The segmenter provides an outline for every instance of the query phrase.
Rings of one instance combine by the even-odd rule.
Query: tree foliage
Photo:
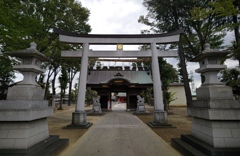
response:
[[[233,42],[232,41],[232,46],[228,49],[232,51],[232,53],[229,57],[235,60],[238,60],[240,66],[240,1],[238,0],[217,0],[219,1],[210,2],[210,5],[214,7],[212,8],[214,9],[207,11],[207,13],[212,12],[216,13],[218,17],[219,17],[226,20],[227,22],[222,26],[225,28],[230,31],[233,31],[234,33],[235,38]]]
[[[172,93],[168,92],[169,87],[169,83],[176,82],[178,82],[178,74],[175,68],[170,64],[166,62],[167,61],[162,58],[159,58],[159,66],[161,74],[160,76],[161,78],[162,84],[163,98],[164,106],[164,110],[167,111],[167,105],[169,104],[171,96],[171,94]]]
[[[12,65],[13,61],[7,57],[5,56],[0,56],[0,100],[4,100],[6,99],[6,95],[7,89],[12,83],[13,85],[13,78],[15,78],[14,71],[13,73]]]
[[[221,18],[220,18],[215,14],[213,13],[203,17],[200,19],[194,19],[193,13],[197,14],[197,8],[204,8],[208,9],[212,7],[209,4],[210,0],[160,0],[144,0],[143,5],[147,7],[148,13],[146,16],[139,16],[139,22],[147,25],[151,27],[151,31],[155,33],[163,33],[172,31],[178,29],[184,29],[185,31],[181,38],[181,42],[178,43],[179,53],[179,58],[181,65],[181,70],[184,82],[185,94],[186,94],[187,104],[190,108],[192,105],[192,100],[190,88],[189,84],[185,58],[190,59],[197,55],[200,52],[204,50],[204,44],[208,43],[214,48],[220,48],[223,42],[223,38],[225,34],[222,24],[227,21]]]
[[[223,70],[220,72],[222,75],[220,80],[228,86],[232,87],[233,91],[234,94],[240,96],[240,72],[238,68],[231,68]]]
[[[213,48],[219,48],[222,43],[222,39],[225,34],[223,33],[222,24],[227,22],[221,18],[219,18],[216,14],[212,13],[207,16],[203,16],[197,20],[194,15],[199,13],[196,8],[201,9],[208,9],[212,6],[209,5],[210,0],[171,0],[173,1],[165,0],[160,1],[158,0],[144,0],[143,4],[148,10],[148,14],[145,16],[140,16],[139,21],[140,22],[145,24],[151,26],[151,31],[156,33],[160,33],[169,32],[178,29],[185,29],[185,34],[181,40],[183,44],[184,51],[187,58],[191,58],[195,56],[200,52],[203,51],[204,45],[205,43],[209,43]]]
[[[64,30],[78,33],[83,34],[88,34],[91,30],[90,26],[87,22],[90,13],[88,9],[84,8],[79,1],[71,0],[29,0],[25,1],[1,0],[0,3],[0,45],[2,48],[3,52],[9,51],[13,51],[29,47],[29,43],[33,41],[38,44],[38,50],[43,53],[49,58],[53,60],[53,61],[45,64],[45,69],[47,70],[46,79],[46,88],[45,94],[47,94],[49,88],[48,88],[51,78],[52,74],[54,78],[52,82],[53,92],[55,92],[55,80],[57,76],[60,66],[64,64],[64,60],[60,56],[60,51],[63,49],[78,49],[82,46],[71,45],[67,45],[63,44],[58,41],[58,36],[53,32],[53,28],[59,28]]]

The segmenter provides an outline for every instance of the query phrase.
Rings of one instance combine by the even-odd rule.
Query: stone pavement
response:
[[[180,154],[176,151],[168,144],[156,134],[144,123],[135,116],[130,112],[122,111],[111,111],[113,112],[108,112],[97,121],[74,145],[68,148],[62,153],[61,152],[61,156],[123,156],[121,155],[128,156],[179,156]]]

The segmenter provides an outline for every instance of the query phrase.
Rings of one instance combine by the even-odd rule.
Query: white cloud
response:
[[[89,24],[91,25],[92,29],[92,34],[132,34],[136,33],[139,34],[141,29],[146,29],[147,27],[148,26],[138,23],[138,19],[140,15],[147,14],[147,10],[142,5],[143,1],[137,0],[130,0],[132,1],[126,0],[117,1],[101,0],[81,0],[82,6],[83,6],[89,9],[91,13],[90,16]]]

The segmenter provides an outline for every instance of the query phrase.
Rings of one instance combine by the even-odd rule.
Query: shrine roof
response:
[[[107,83],[112,80],[115,79],[123,79],[129,81],[129,83],[146,84],[153,84],[153,82],[151,76],[152,75],[148,75],[147,71],[108,71],[92,70],[88,76],[87,84],[100,84]],[[117,76],[115,75],[120,75],[119,74],[123,76]]]

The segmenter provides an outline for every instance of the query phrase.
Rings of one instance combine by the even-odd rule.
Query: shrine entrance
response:
[[[110,104],[112,112],[113,111],[123,111],[130,110],[126,108],[130,107],[128,105],[129,103],[127,97],[128,96],[126,92],[112,92],[111,94],[116,96],[116,100],[114,101],[115,100],[111,100],[111,104]]]
[[[88,71],[88,57],[101,58],[144,58],[148,57],[151,58],[151,65],[153,85],[154,95],[154,111],[153,115],[154,121],[151,123],[155,125],[160,124],[167,124],[167,112],[164,111],[164,107],[162,95],[162,91],[159,65],[158,61],[158,57],[177,57],[179,53],[175,50],[170,50],[166,51],[157,49],[157,44],[164,44],[175,43],[179,42],[180,34],[183,33],[183,30],[178,30],[174,32],[162,34],[140,34],[120,35],[111,34],[113,35],[95,34],[80,34],[65,32],[58,29],[54,29],[55,33],[59,34],[60,41],[65,43],[72,44],[82,44],[82,50],[74,51],[62,51],[62,57],[73,57],[71,58],[81,57],[81,69],[78,88],[78,93],[76,109],[73,113],[72,121],[72,125],[80,125],[85,126],[91,124],[86,122],[86,112],[84,111],[86,90],[87,79]],[[94,51],[88,48],[91,45],[117,45],[116,51]],[[151,48],[141,51],[123,51],[123,45],[147,45]]]
[[[140,95],[141,92],[149,87],[152,87],[153,83],[152,81],[152,77],[149,70],[145,67],[146,68],[138,68],[138,71],[134,70],[130,70],[130,67],[125,67],[124,71],[122,68],[116,67],[110,67],[108,68],[107,67],[100,69],[96,69],[90,68],[88,73],[87,83],[87,87],[89,87],[93,90],[97,91],[99,96],[101,97],[100,101],[102,110],[112,109],[113,111],[113,104],[120,103],[126,103],[125,108],[125,110],[134,111],[136,110],[137,106],[137,95]],[[109,101],[110,103],[110,108],[109,105]]]

